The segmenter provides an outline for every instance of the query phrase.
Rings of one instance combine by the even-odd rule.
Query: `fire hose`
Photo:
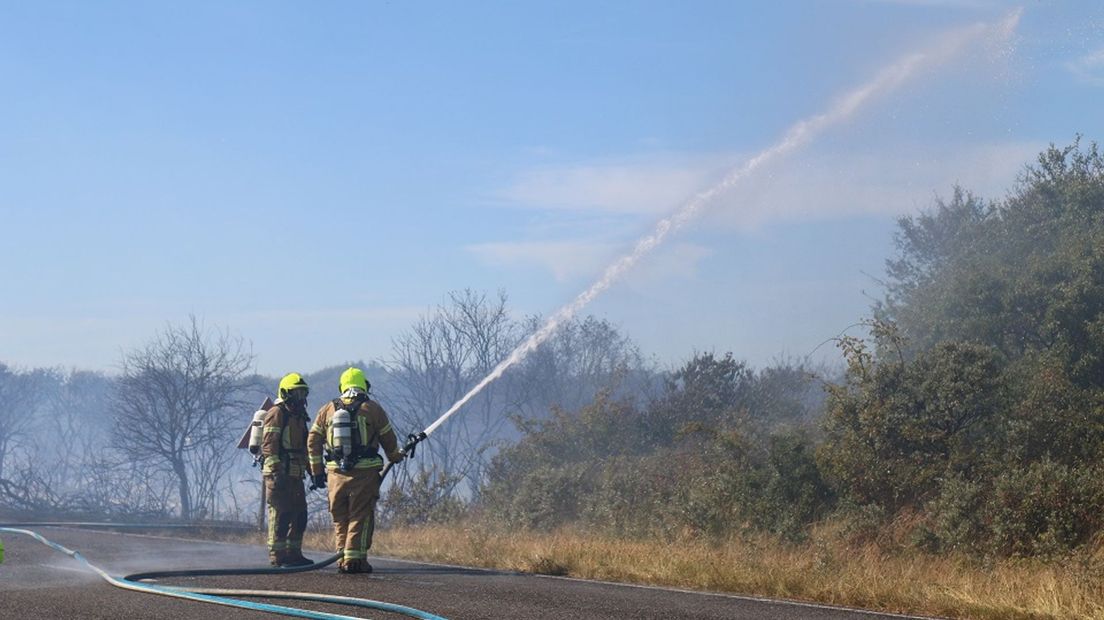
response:
[[[302,592],[208,588],[190,588],[144,583],[144,580],[174,577],[189,577],[268,574],[286,574],[316,570],[334,563],[341,557],[339,553],[307,566],[241,569],[204,569],[144,572],[117,578],[91,563],[78,552],[51,541],[34,531],[15,526],[46,526],[136,528],[156,529],[166,527],[162,525],[61,522],[0,524],[0,532],[29,536],[37,541],[78,561],[112,585],[123,589],[213,604],[274,613],[294,617],[331,620],[346,620],[354,617],[257,602],[245,601],[230,597],[286,599],[327,603],[372,609],[404,615],[423,620],[445,620],[443,617],[410,607],[370,599]],[[408,435],[407,442],[399,451],[407,457],[413,457],[418,444],[423,441],[460,407],[462,400],[423,431]],[[382,483],[396,463],[390,461],[379,475]]]
[[[78,552],[51,541],[35,531],[13,527],[33,524],[12,523],[0,525],[0,533],[25,535],[76,560],[114,586],[127,590],[207,603],[303,618],[330,620],[352,620],[358,617],[321,612],[265,603],[239,600],[233,597],[288,599],[327,603],[385,611],[423,620],[446,620],[441,616],[406,606],[368,599],[303,592],[209,588],[190,588],[142,583],[147,579],[228,575],[287,574],[320,569],[338,560],[339,553],[313,564],[301,567],[236,569],[202,569],[137,573],[123,577],[115,577],[91,563]],[[35,526],[62,526],[161,529],[166,526],[153,524],[65,523],[34,523]]]

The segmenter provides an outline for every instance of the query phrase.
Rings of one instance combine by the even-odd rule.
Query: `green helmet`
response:
[[[365,393],[368,392],[370,385],[361,369],[353,367],[351,367],[342,373],[339,386],[340,392],[343,394],[350,389],[356,389]]]
[[[293,390],[304,390],[303,394],[304,400],[309,388],[306,382],[299,373],[289,373],[280,380],[278,391],[278,397],[286,401]]]

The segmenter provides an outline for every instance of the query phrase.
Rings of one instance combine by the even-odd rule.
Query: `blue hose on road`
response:
[[[447,620],[440,616],[405,606],[367,599],[307,593],[255,590],[207,589],[191,589],[173,586],[161,586],[143,583],[125,578],[114,577],[92,564],[79,553],[47,539],[34,531],[8,527],[0,527],[0,532],[25,535],[80,562],[112,585],[123,589],[207,603],[273,613],[295,617],[325,620],[364,620],[356,617],[228,598],[223,595],[306,600],[366,608],[406,615],[421,620]],[[253,571],[244,568],[240,573],[247,574]]]

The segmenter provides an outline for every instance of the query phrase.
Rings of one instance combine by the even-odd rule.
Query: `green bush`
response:
[[[585,465],[568,463],[560,466],[543,466],[524,472],[509,484],[492,484],[484,491],[483,504],[490,516],[503,521],[512,526],[531,529],[548,530],[575,522],[579,519],[581,511],[580,505],[587,494],[588,480]]]
[[[392,485],[379,504],[380,512],[379,517],[381,524],[392,525],[418,525],[449,522],[466,514],[469,506],[453,493],[459,479],[445,475],[434,467],[421,472],[405,485]]]
[[[1104,472],[1097,466],[1070,466],[1043,459],[1024,468],[1009,469],[992,478],[972,481],[960,476],[947,480],[939,497],[927,506],[933,540],[932,550],[942,551],[955,550],[986,554],[1026,556],[1051,556],[1065,553],[1089,541],[1101,526],[1101,515],[1104,510]]]
[[[825,424],[826,439],[817,452],[820,465],[840,494],[856,505],[877,504],[892,511],[924,503],[939,493],[942,481],[958,472],[969,472],[985,466],[990,444],[994,441],[1001,411],[1006,407],[1008,393],[1003,382],[1003,359],[994,348],[970,342],[944,342],[908,361],[899,357],[875,360],[860,341],[846,340],[844,346],[850,365],[844,385],[831,387]]]
[[[1101,469],[1095,466],[1071,467],[1048,460],[1034,463],[1025,470],[1007,471],[995,480],[993,494],[985,508],[989,521],[989,543],[993,551],[1006,555],[1052,555],[1065,552],[1088,541],[1101,526],[1101,515],[1104,510],[1104,481]]]
[[[835,504],[836,496],[822,475],[815,458],[815,450],[811,439],[803,432],[788,432],[770,436],[770,447],[765,466],[760,470],[764,479],[762,498],[757,514],[752,515],[753,522],[761,528],[795,540],[803,537],[805,527],[826,515]]]
[[[932,551],[959,551],[974,552],[985,549],[989,535],[984,508],[988,497],[986,486],[979,482],[968,480],[964,476],[958,475],[950,478],[942,485],[939,496],[926,507],[932,523],[926,533],[923,546]]]
[[[683,494],[685,481],[680,463],[657,455],[646,457],[618,457],[603,465],[593,480],[592,492],[580,500],[583,505],[583,520],[588,526],[613,534],[635,536],[670,535],[679,522],[674,517]]]

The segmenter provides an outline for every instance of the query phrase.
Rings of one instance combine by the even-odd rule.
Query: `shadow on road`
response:
[[[527,576],[527,573],[489,570],[485,569],[472,569],[460,567],[434,566],[420,565],[408,567],[374,567],[373,574],[379,575],[452,575],[475,576]]]

